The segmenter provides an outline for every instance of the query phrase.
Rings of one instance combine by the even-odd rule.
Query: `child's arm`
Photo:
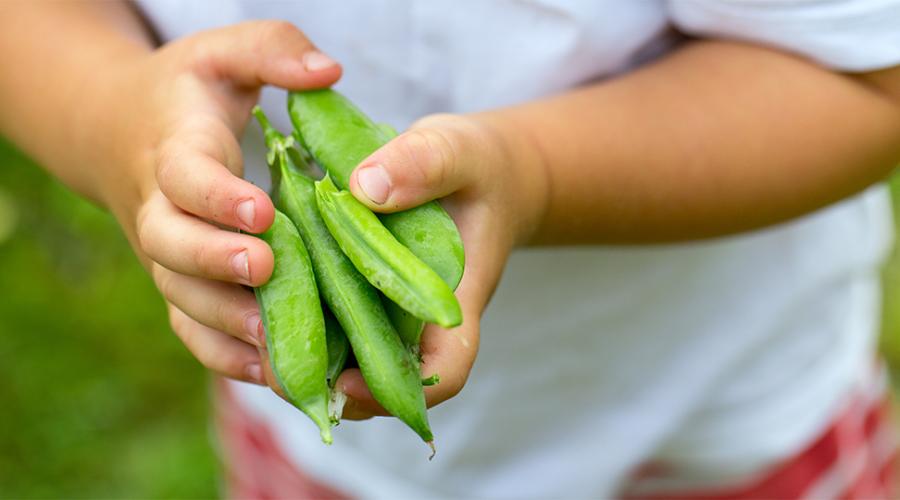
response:
[[[543,151],[550,181],[537,217],[541,221],[534,236],[536,242],[619,242],[681,240],[743,231],[791,219],[846,197],[885,177],[900,159],[900,68],[861,75],[838,74],[776,51],[734,43],[700,41],[653,66],[613,82],[509,112],[504,117],[525,125],[535,147]]]
[[[518,243],[549,244],[664,241],[723,235],[784,221],[846,197],[885,177],[900,159],[900,68],[858,75],[833,73],[802,59],[746,44],[709,41],[693,43],[652,65],[622,77],[537,102],[469,116],[440,115],[428,117],[364,161],[350,179],[355,196],[376,210],[393,211],[446,195],[445,203],[460,226],[467,249],[467,270],[457,293],[465,313],[464,325],[451,336],[431,326],[422,337],[426,374],[440,372],[442,383],[427,389],[432,404],[459,392],[476,354],[479,320],[512,246]],[[348,377],[342,382],[358,400],[352,408],[360,413],[371,410],[357,380]]]
[[[467,117],[473,123],[446,127],[433,117],[421,122],[417,132],[398,139],[361,165],[383,162],[393,182],[391,197],[382,205],[368,203],[379,210],[396,210],[494,176],[498,187],[511,192],[510,204],[526,227],[518,229],[517,240],[548,244],[669,241],[715,236],[748,230],[793,218],[853,194],[887,175],[900,158],[900,68],[853,75],[836,73],[784,53],[744,44],[711,41],[697,42],[652,65],[620,78],[533,103]],[[493,133],[467,134],[465,128],[488,127]],[[354,192],[365,201],[364,193],[354,184]],[[397,169],[410,164],[416,169]]]
[[[240,285],[257,285],[267,281],[273,265],[272,251],[262,240],[221,227],[260,233],[271,224],[275,211],[266,193],[240,178],[243,166],[238,140],[264,83],[292,89],[324,87],[339,79],[341,67],[320,53],[295,26],[282,22],[253,22],[201,33],[155,49],[140,20],[125,2],[0,1],[0,131],[77,191],[112,211],[167,301],[172,327],[195,357],[210,369],[234,378],[265,384],[258,347],[263,345],[258,307],[252,293]]]

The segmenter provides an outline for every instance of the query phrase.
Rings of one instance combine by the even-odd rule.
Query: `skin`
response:
[[[464,325],[449,332],[429,324],[422,336],[423,378],[440,372],[441,382],[425,389],[428,405],[436,405],[461,391],[477,353],[480,319],[513,246],[528,244],[576,244],[675,241],[731,234],[792,219],[855,193],[888,175],[900,156],[900,68],[857,74],[840,74],[772,49],[716,40],[698,40],[635,72],[535,102],[466,116],[430,115],[362,162],[350,177],[351,192],[373,210],[391,213],[438,197],[456,222],[468,251],[465,273],[456,293],[463,311]],[[112,210],[170,302],[173,328],[202,363],[225,375],[250,380],[245,368],[254,364],[253,334],[240,327],[254,306],[227,261],[239,249],[248,249],[251,285],[264,282],[271,270],[271,253],[202,220],[240,227],[235,202],[252,198],[257,205],[250,229],[259,232],[272,222],[272,207],[263,194],[239,179],[240,157],[236,141],[262,83],[295,89],[331,85],[341,74],[337,64],[314,71],[304,69],[303,58],[313,48],[297,30],[280,23],[249,23],[185,39],[155,51],[132,12],[117,4],[4,2],[0,8],[0,67],[16,67],[16,78],[0,78],[0,131],[79,192]],[[364,418],[383,412],[368,392],[357,370],[346,370],[337,383],[350,397],[344,416]]]
[[[241,179],[242,159],[237,139],[242,133],[263,84],[293,89],[325,87],[340,78],[341,67],[324,56],[294,27],[284,22],[257,22],[206,32],[155,50],[152,38],[128,4],[116,2],[20,2],[0,4],[0,65],[17,68],[16,77],[0,81],[0,131],[80,194],[109,209],[117,218],[142,263],[146,266],[167,302],[172,328],[194,356],[211,370],[236,379],[278,386],[268,373],[261,320],[253,293],[242,285],[257,286],[267,281],[274,265],[270,247],[256,237],[235,232],[234,228],[258,234],[270,227],[275,211],[264,191]],[[58,40],[68,40],[63,51]]]

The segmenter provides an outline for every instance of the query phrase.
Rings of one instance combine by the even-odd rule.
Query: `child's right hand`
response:
[[[265,192],[241,178],[243,166],[238,140],[257,100],[261,86],[267,84],[289,89],[304,89],[330,86],[342,75],[340,66],[317,50],[299,29],[286,22],[260,21],[205,32],[171,43],[128,65],[114,70],[104,83],[105,99],[99,103],[85,103],[100,110],[97,120],[109,126],[92,132],[102,138],[97,145],[105,159],[92,167],[102,201],[116,214],[139,258],[150,271],[168,306],[171,326],[189,350],[206,367],[225,376],[246,381],[266,384],[260,360],[265,361],[263,331],[254,294],[246,288],[267,282],[273,267],[273,255],[261,239],[232,230],[260,233],[273,222],[274,207]]]

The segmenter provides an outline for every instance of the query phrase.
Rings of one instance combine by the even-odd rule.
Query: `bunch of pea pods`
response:
[[[339,422],[343,396],[334,385],[352,354],[375,400],[432,446],[433,437],[427,417],[423,386],[438,382],[437,377],[422,380],[418,345],[425,322],[450,328],[462,324],[462,312],[453,292],[463,275],[464,253],[460,235],[453,221],[436,200],[409,210],[388,214],[374,214],[347,190],[350,175],[355,166],[397,134],[392,128],[375,123],[343,96],[330,89],[289,93],[288,107],[295,132],[286,136],[275,129],[258,106],[253,111],[264,131],[272,186],[270,194],[277,208],[273,225],[260,237],[272,247],[276,264],[269,282],[255,290],[260,306],[272,370],[285,398],[311,418],[325,443],[332,443],[331,427]]]

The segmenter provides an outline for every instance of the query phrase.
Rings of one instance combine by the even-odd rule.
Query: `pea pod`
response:
[[[327,309],[323,309],[325,324],[326,341],[328,357],[328,361],[326,373],[326,380],[329,387],[333,389],[340,374],[343,370],[350,353],[350,345],[346,335],[340,325],[331,313]]]
[[[300,141],[319,165],[328,173],[335,185],[341,189],[348,189],[350,175],[359,163],[395,136],[396,132],[390,126],[376,124],[342,95],[331,89],[290,92],[288,100],[289,113]],[[462,242],[455,224],[438,202],[433,201],[408,210],[378,216],[390,232],[414,254],[436,271],[452,289],[456,288],[463,275],[465,257]]]
[[[379,215],[380,220],[396,239],[435,271],[453,289],[460,282],[462,268],[455,264],[463,261],[462,244],[454,224],[437,202],[430,202],[410,210],[396,213]],[[414,347],[418,346],[424,324],[396,303],[386,303],[385,307],[395,326],[407,345]],[[451,245],[442,245],[451,234],[455,239]]]
[[[436,200],[410,210],[396,213],[378,215],[385,227],[405,246],[414,254],[435,270],[450,287],[455,289],[461,279],[464,256],[462,243],[458,232],[453,222]],[[416,353],[424,326],[423,322],[395,303],[385,299],[385,308],[391,320],[404,342]],[[388,141],[397,135],[396,129],[386,124],[377,124],[384,140]],[[435,226],[444,226],[439,230],[435,230]]]
[[[408,353],[382,307],[378,293],[357,270],[344,254],[330,233],[317,208],[314,181],[300,171],[306,171],[301,152],[291,146],[291,138],[286,138],[272,128],[259,108],[253,110],[266,133],[267,145],[270,151],[268,159],[273,179],[279,179],[273,190],[274,203],[291,218],[309,249],[316,278],[322,297],[342,327],[351,345],[363,376],[374,398],[389,412],[408,425],[425,441],[430,443],[433,439],[427,417],[418,361]]]
[[[259,236],[271,246],[275,259],[275,265],[271,277],[267,283],[255,289],[266,334],[266,341],[273,372],[279,385],[290,402],[308,415],[319,428],[322,441],[330,444],[332,440],[327,406],[329,397],[326,375],[328,356],[326,351],[325,326],[312,267],[308,253],[295,227],[285,215],[276,211],[274,222],[270,228]]]
[[[416,317],[382,294],[381,298],[385,310],[392,324],[397,331],[399,336],[414,355],[418,356],[420,339],[424,328],[424,321]]]
[[[440,204],[435,200],[411,209],[399,212],[377,215],[385,227],[405,246],[432,268],[452,289],[456,288],[462,277],[465,257],[461,238],[455,224]],[[386,124],[378,124],[377,126],[385,143],[398,135],[394,128]]]
[[[357,200],[350,192],[338,190],[327,175],[323,180],[316,182],[316,199],[322,217],[343,252],[366,279],[393,301],[418,318],[445,327],[454,327],[462,323],[462,313],[458,302],[452,291],[442,279],[407,248],[398,242],[371,211]]]

